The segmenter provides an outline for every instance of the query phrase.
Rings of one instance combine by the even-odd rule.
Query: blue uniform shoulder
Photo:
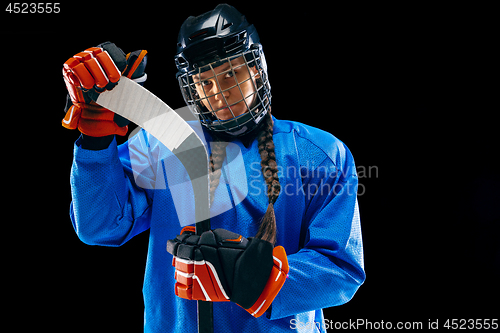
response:
[[[346,163],[346,159],[352,161],[352,157],[348,149],[344,143],[329,132],[299,122],[286,120],[279,120],[275,119],[274,135],[285,134],[293,135],[295,138],[299,155],[301,156],[301,160],[314,161],[320,163],[319,159],[324,160],[327,156],[336,166],[340,167]]]

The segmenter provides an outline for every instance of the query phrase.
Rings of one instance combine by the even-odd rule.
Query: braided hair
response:
[[[274,211],[274,205],[279,195],[281,188],[279,181],[273,137],[273,121],[269,111],[257,135],[259,153],[261,157],[261,168],[262,174],[267,185],[267,194],[269,201],[267,209],[262,219],[257,233],[255,237],[268,241],[274,245],[276,241],[277,228],[276,223],[276,219]],[[226,153],[225,149],[228,143],[216,140],[212,144],[212,148],[210,158],[210,166],[211,170],[210,181],[210,197],[211,203],[213,203],[215,191],[219,184],[221,173],[221,167]]]
[[[216,140],[211,144],[210,167],[210,185],[209,189],[210,195],[210,206],[212,205],[215,197],[214,193],[220,182],[221,170],[222,164],[225,158],[226,152],[226,147],[228,143],[223,141],[219,141],[216,137]]]

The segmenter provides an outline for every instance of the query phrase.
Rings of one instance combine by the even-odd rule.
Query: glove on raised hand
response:
[[[175,256],[172,263],[175,268],[175,292],[177,296],[191,300],[218,301],[231,301],[239,305],[255,317],[259,317],[267,310],[285,282],[289,269],[285,249],[281,246],[275,247],[269,242],[256,238],[247,238],[224,229],[217,229],[204,232],[199,236],[194,233],[194,227],[185,227],[176,238],[167,242],[167,251]]]
[[[129,121],[114,113],[98,105],[94,101],[100,92],[112,89],[118,82],[122,75],[144,82],[146,77],[145,70],[147,50],[140,50],[130,53],[126,56],[124,52],[113,43],[107,42],[95,47],[90,48],[73,56],[63,64],[63,76],[68,90],[69,96],[65,110],[66,114],[61,124],[68,129],[78,129],[85,135],[96,137],[101,137],[113,134],[126,135]]]

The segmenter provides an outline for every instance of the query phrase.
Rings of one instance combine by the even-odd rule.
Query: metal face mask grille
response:
[[[178,76],[178,80],[185,102],[189,105],[191,110],[209,130],[217,132],[225,132],[232,135],[238,136],[249,132],[259,123],[270,108],[271,99],[270,86],[267,73],[267,67],[261,47],[220,60],[213,62]]]

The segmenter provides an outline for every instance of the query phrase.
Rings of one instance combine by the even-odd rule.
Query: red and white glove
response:
[[[96,104],[93,100],[97,98],[98,93],[112,89],[118,82],[122,74],[131,77],[138,74],[144,75],[145,58],[147,51],[143,50],[136,51],[126,56],[124,52],[113,43],[107,42],[95,47],[90,48],[78,53],[66,61],[63,66],[63,75],[71,102],[66,109],[66,115],[62,121],[64,127],[70,129],[78,129],[84,134],[95,137],[100,137],[113,134],[126,135],[128,121],[112,112]]]
[[[175,292],[177,296],[190,300],[219,301],[231,301],[242,307],[254,317],[259,317],[267,310],[285,282],[289,270],[287,258],[284,248],[280,246],[273,248],[272,243],[256,238],[247,238],[224,229],[217,229],[205,232],[199,236],[194,233],[194,227],[185,227],[177,237],[167,242],[167,251],[175,256],[172,263],[175,268]]]

